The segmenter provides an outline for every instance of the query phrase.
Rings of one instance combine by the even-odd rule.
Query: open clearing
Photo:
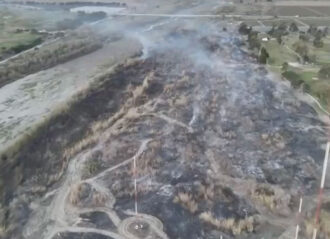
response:
[[[40,123],[49,118],[49,114],[51,115],[62,110],[66,109],[67,103],[73,96],[86,89],[95,80],[98,73],[102,72],[103,67],[107,68],[124,61],[127,58],[136,54],[141,50],[139,45],[132,39],[124,39],[110,44],[95,52],[61,65],[26,77],[14,82],[15,83],[0,88],[0,140],[1,144],[0,151],[17,141],[21,135],[32,133],[36,126],[36,122]],[[125,46],[127,42],[130,42],[129,47]],[[34,105],[38,105],[37,109]]]

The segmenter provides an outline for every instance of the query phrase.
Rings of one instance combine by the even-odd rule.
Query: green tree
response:
[[[291,32],[295,32],[299,31],[299,29],[296,23],[294,22],[293,21],[290,25],[289,29]]]
[[[319,72],[318,73],[319,78],[324,79],[330,79],[330,64],[322,66]]]
[[[313,36],[315,36],[318,31],[318,28],[312,25],[311,24],[307,32],[307,33]]]
[[[315,38],[322,38],[323,36],[323,31],[319,29],[315,34]]]
[[[238,30],[240,34],[244,35],[248,35],[252,30],[252,28],[247,26],[247,24],[243,22],[240,24],[240,25]]]
[[[295,52],[299,54],[301,57],[306,58],[304,57],[308,56],[309,51],[308,46],[304,43],[299,41],[295,43],[294,46]]]
[[[316,37],[313,42],[313,45],[317,48],[321,48],[325,45],[324,44],[322,40],[321,37]]]
[[[282,71],[284,72],[288,71],[289,65],[287,62],[284,62],[282,65]]]
[[[286,71],[282,73],[282,75],[285,79],[289,80],[292,86],[292,87],[297,88],[299,88],[304,82],[301,78],[296,72],[290,71]]]
[[[261,64],[267,64],[267,60],[269,57],[269,52],[268,54],[267,50],[263,47],[262,46],[259,52],[258,61]]]
[[[284,22],[283,22],[278,26],[278,30],[282,32],[286,32],[288,28],[287,24]]]
[[[328,35],[329,29],[330,28],[326,27],[323,29],[323,37],[326,37]]]
[[[303,33],[300,33],[299,35],[299,39],[305,42],[307,42],[311,39],[310,38],[307,34]]]
[[[274,36],[274,35],[276,28],[274,24],[273,23],[271,30],[268,31],[268,35],[273,36]]]
[[[252,49],[260,49],[261,45],[260,40],[259,42],[258,34],[260,34],[256,31],[251,31],[248,35],[249,48]]]

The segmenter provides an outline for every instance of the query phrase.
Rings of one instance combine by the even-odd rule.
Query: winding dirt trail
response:
[[[72,226],[76,224],[80,221],[79,214],[87,212],[92,212],[101,211],[106,213],[116,226],[120,226],[121,220],[112,208],[113,204],[115,203],[115,199],[109,190],[105,187],[98,180],[107,174],[115,170],[132,162],[134,158],[138,159],[147,148],[147,146],[151,139],[147,139],[142,141],[138,150],[134,156],[112,167],[107,169],[91,178],[84,180],[82,178],[83,165],[89,152],[80,154],[70,161],[67,173],[63,181],[62,185],[57,191],[56,195],[48,209],[50,213],[48,218],[43,218],[42,220],[52,221],[56,224],[49,229],[45,238],[50,239],[60,232],[74,232],[78,233],[91,232],[101,234],[106,236],[110,236],[116,239],[131,238],[129,237],[124,237],[114,232],[98,229]],[[88,183],[98,192],[105,194],[108,198],[107,207],[79,208],[73,206],[68,202],[68,198],[73,186],[82,184],[84,183]]]

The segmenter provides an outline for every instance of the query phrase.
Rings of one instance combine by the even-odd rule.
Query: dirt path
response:
[[[85,152],[76,156],[70,163],[66,174],[62,181],[60,188],[58,188],[50,206],[46,210],[45,217],[41,218],[34,218],[29,222],[33,224],[35,229],[38,228],[37,224],[41,225],[46,222],[53,222],[47,228],[43,238],[50,239],[55,235],[62,232],[76,232],[78,233],[91,232],[112,237],[116,239],[122,239],[126,238],[131,239],[132,237],[121,236],[117,233],[106,230],[80,227],[73,226],[80,222],[79,215],[82,213],[100,211],[106,213],[117,227],[122,223],[118,216],[112,208],[115,201],[115,199],[109,190],[102,186],[102,183],[98,181],[98,179],[115,170],[132,162],[134,158],[138,158],[146,149],[150,139],[143,140],[139,148],[134,156],[94,176],[94,177],[82,180],[83,167],[89,152]],[[84,183],[91,185],[94,190],[107,196],[108,200],[107,207],[80,208],[72,206],[68,200],[73,188]],[[35,231],[25,231],[25,238],[33,238]],[[162,234],[159,229],[155,230]],[[49,195],[44,196],[49,198]]]

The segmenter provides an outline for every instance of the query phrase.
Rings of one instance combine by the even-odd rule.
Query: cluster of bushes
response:
[[[249,26],[245,23],[241,23],[238,30],[240,34],[245,35],[247,35],[247,40],[249,48],[249,49],[253,50],[257,50],[258,52],[256,56],[257,59],[260,64],[267,64],[267,61],[270,56],[266,48],[262,47],[262,45],[259,39],[259,32],[252,29],[253,28]]]
[[[303,62],[311,62],[315,61],[315,56],[309,55],[309,50],[306,42],[308,42],[312,39],[313,46],[321,49],[324,45],[322,38],[328,35],[328,28],[320,29],[314,26],[310,26],[307,32],[299,32],[299,41],[294,44],[294,49],[299,56],[300,54],[300,60]],[[282,37],[287,35],[291,32],[298,32],[299,30],[298,26],[293,21],[290,25],[287,23],[283,22],[278,25],[274,25],[268,33],[271,37],[276,38],[279,44],[283,43]],[[260,49],[261,44],[258,38],[258,32],[253,31],[252,27],[248,27],[245,23],[242,23],[239,28],[239,32],[244,35],[248,35],[248,41],[250,49],[254,49],[255,48]]]
[[[42,43],[42,39],[43,38],[39,37],[37,38],[31,42],[23,44],[16,45],[7,50],[8,51],[12,52],[16,54],[17,54],[23,51],[31,48]]]
[[[80,56],[94,51],[102,47],[102,43],[101,40],[94,37],[90,34],[86,33],[79,36],[71,36],[67,37],[59,42],[54,43],[25,53],[11,59],[0,65],[0,87],[12,81],[23,77],[30,74],[43,70],[72,59]]]
[[[322,30],[314,26],[310,26],[307,32],[310,35],[308,36],[314,37],[313,44],[314,46],[318,48],[322,48],[324,45],[322,38],[327,36],[328,32],[328,28],[327,27]]]
[[[302,78],[301,79],[300,75],[293,71],[286,71],[282,73],[282,76],[288,80],[289,80],[292,86],[292,87],[297,88],[299,88],[304,82]]]
[[[324,79],[330,80],[330,64],[322,66],[318,73],[319,78]]]

